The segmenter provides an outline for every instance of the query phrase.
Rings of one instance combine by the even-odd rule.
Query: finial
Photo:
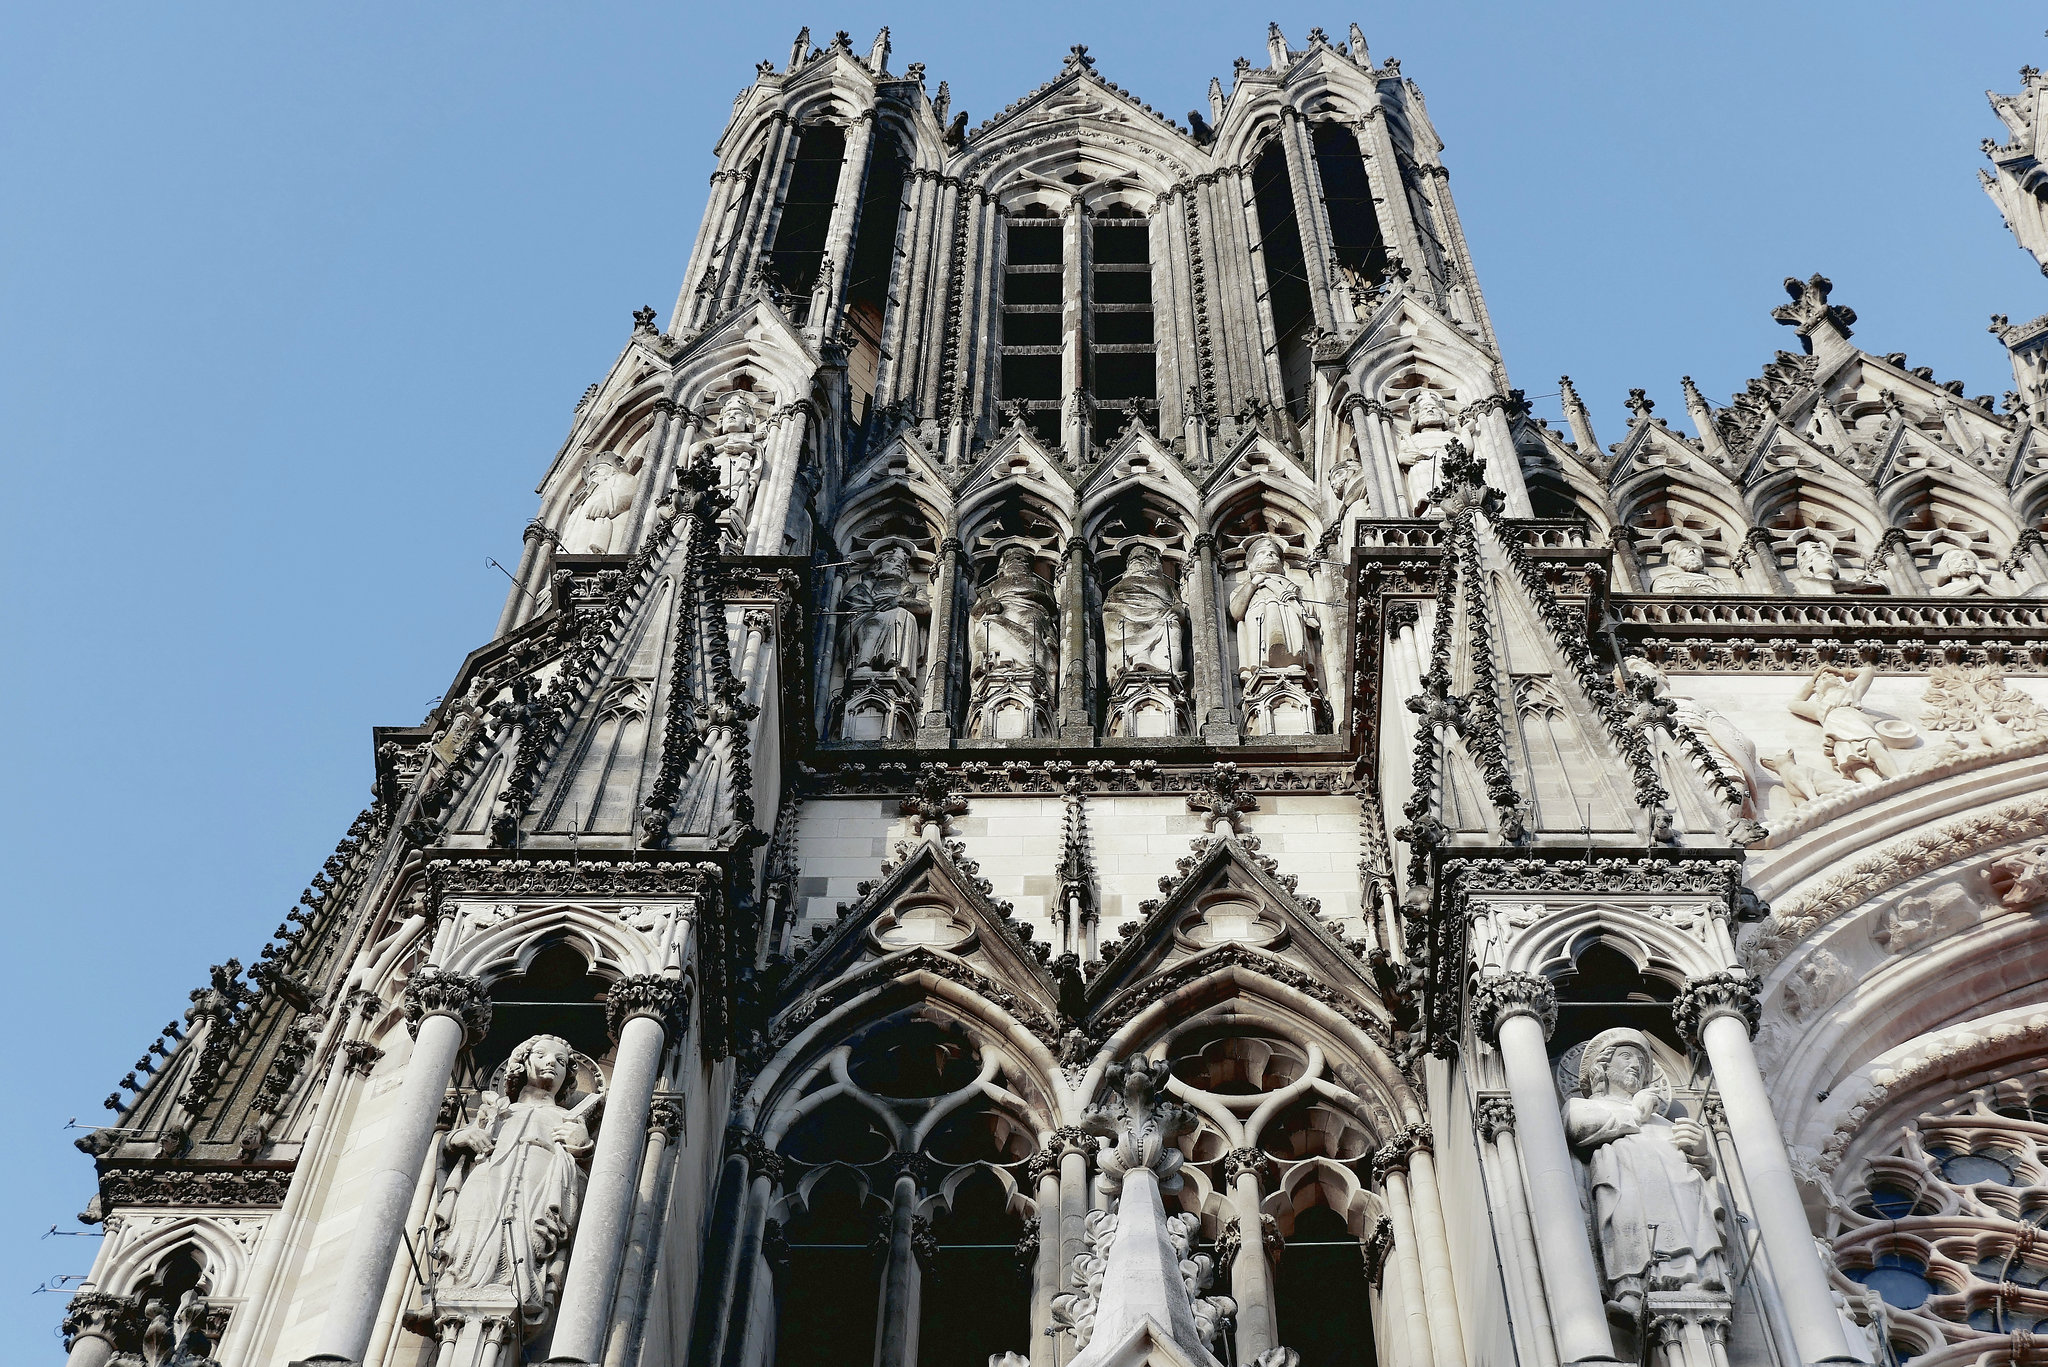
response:
[[[1063,70],[1071,70],[1075,69],[1092,70],[1095,62],[1089,55],[1086,45],[1076,44],[1071,47],[1063,66]]]
[[[1631,388],[1630,396],[1625,405],[1635,416],[1637,422],[1648,420],[1655,406],[1654,401],[1648,398],[1644,388]]]
[[[1833,284],[1824,276],[1816,273],[1803,282],[1789,276],[1784,282],[1784,287],[1792,302],[1773,309],[1772,316],[1777,322],[1795,328],[1807,353],[1814,355],[1816,334],[1838,345],[1846,343],[1856,316],[1852,309],[1828,303]]]
[[[652,306],[644,306],[633,313],[635,333],[644,332],[650,333],[655,331],[654,324],[656,312]]]

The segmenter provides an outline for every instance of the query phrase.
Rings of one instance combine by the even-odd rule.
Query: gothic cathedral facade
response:
[[[373,800],[260,954],[223,963],[125,1077],[90,1137],[102,1250],[64,1325],[70,1364],[699,1367],[1506,1367],[2048,1364],[2048,441],[2048,318],[1993,322],[2016,382],[2001,402],[1860,344],[1824,277],[1786,280],[1787,348],[1725,406],[1683,381],[1688,436],[1635,391],[1627,434],[1603,447],[1568,380],[1557,432],[1511,387],[1421,91],[1354,28],[1293,43],[1278,30],[1181,124],[1119,89],[1078,46],[1052,81],[974,127],[919,65],[805,34],[737,97],[676,307],[643,311],[552,462],[503,618],[424,723],[377,730]],[[2047,79],[2025,70],[1984,182],[2021,245],[2048,264]]]

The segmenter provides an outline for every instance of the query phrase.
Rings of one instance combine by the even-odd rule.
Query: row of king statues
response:
[[[1200,563],[1171,564],[1171,547],[1133,538],[1116,548],[1121,570],[1094,601],[1083,633],[1099,651],[1103,730],[1113,738],[1176,737],[1194,733],[1199,703],[1226,708],[1227,700],[1198,698],[1198,652],[1213,638],[1215,655],[1223,655],[1222,637],[1197,619],[1197,610],[1216,595],[1195,590]],[[837,738],[860,742],[912,738],[931,687],[931,644],[943,625],[934,609],[933,571],[910,540],[891,536],[868,545],[844,583],[838,602],[831,717]],[[1062,575],[1033,544],[1013,542],[997,548],[991,572],[975,589],[944,669],[964,663],[965,737],[1010,740],[1057,734],[1063,649]],[[1261,533],[1244,542],[1242,570],[1230,578],[1224,606],[1234,630],[1236,702],[1246,736],[1304,735],[1323,729],[1322,630],[1312,580],[1289,560],[1289,546],[1277,535]],[[1215,678],[1225,679],[1229,662],[1219,658]]]

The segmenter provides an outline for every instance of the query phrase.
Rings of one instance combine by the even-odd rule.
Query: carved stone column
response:
[[[1029,1355],[1033,1367],[1055,1367],[1059,1349],[1051,1329],[1051,1299],[1063,1290],[1067,1269],[1061,1258],[1062,1245],[1059,1236],[1059,1216],[1061,1185],[1060,1166],[1063,1147],[1057,1135],[1026,1165],[1036,1202],[1036,1235],[1038,1246],[1030,1320],[1031,1339]]]
[[[1490,1096],[1479,1101],[1473,1122],[1481,1140],[1482,1171],[1486,1173],[1505,1208],[1519,1265],[1519,1311],[1527,1320],[1536,1367],[1556,1367],[1557,1357],[1551,1322],[1545,1297],[1527,1192],[1523,1186],[1515,1140],[1515,1107],[1506,1097]]]
[[[916,1212],[920,1180],[925,1164],[920,1154],[902,1158],[893,1184],[879,1316],[876,1367],[915,1367],[917,1360],[921,1280],[915,1241],[918,1233]]]
[[[1225,1170],[1241,1240],[1230,1270],[1231,1295],[1237,1302],[1237,1328],[1238,1362],[1250,1363],[1277,1345],[1272,1279],[1262,1231],[1260,1178],[1267,1156],[1258,1149],[1235,1149],[1225,1155]]]
[[[666,1208],[674,1169],[669,1150],[682,1133],[683,1111],[676,1100],[663,1099],[653,1102],[649,1114],[646,1145],[636,1193],[636,1207],[604,1356],[605,1367],[617,1367],[635,1362],[645,1323],[643,1313],[651,1285],[654,1262],[653,1251]]]
[[[923,708],[916,739],[921,746],[945,746],[952,738],[950,684],[953,667],[958,572],[967,561],[959,538],[949,535],[941,541],[931,602],[930,653],[925,682]]]
[[[1195,699],[1202,740],[1213,745],[1237,745],[1240,738],[1223,665],[1222,623],[1219,618],[1216,548],[1214,536],[1204,531],[1193,540],[1198,560],[1191,588],[1192,647]]]
[[[876,117],[872,106],[855,116],[845,145],[834,207],[828,224],[821,277],[813,294],[805,332],[814,341],[828,336],[836,330],[840,307],[847,289],[852,244],[865,189]]]
[[[489,1028],[492,1010],[483,982],[469,975],[425,966],[414,973],[403,998],[407,1025],[415,1040],[385,1138],[372,1171],[361,1180],[361,1210],[321,1331],[328,1352],[350,1362],[362,1361],[376,1323],[378,1309],[456,1059],[462,1048],[483,1038]]]
[[[94,1291],[80,1291],[68,1304],[62,1325],[62,1332],[68,1355],[65,1367],[104,1367],[125,1340],[139,1341],[141,1328],[138,1318],[138,1307],[132,1298]]]
[[[1759,1015],[1756,981],[1746,973],[1725,971],[1690,979],[1672,1006],[1678,1027],[1709,1058],[1757,1221],[1801,1363],[1853,1361],[1790,1169],[1784,1141],[1750,1043]]]
[[[1411,1200],[1422,1261],[1423,1282],[1429,1305],[1431,1337],[1439,1357],[1456,1364],[1466,1361],[1440,1192],[1433,1160],[1433,1137],[1427,1123],[1408,1127],[1401,1136],[1407,1150]]]
[[[554,1354],[597,1362],[603,1353],[611,1305],[617,1283],[661,1057],[671,1034],[681,1034],[678,1019],[688,1000],[680,980],[658,975],[636,975],[614,984],[607,996],[608,1025],[617,1045],[602,1127],[597,1138],[552,1341]]]
[[[1409,1195],[1407,1173],[1397,1166],[1379,1167],[1376,1155],[1374,1178],[1384,1187],[1392,1236],[1394,1272],[1402,1311],[1401,1332],[1408,1344],[1408,1362],[1418,1367],[1435,1363],[1431,1342],[1429,1312],[1418,1250],[1418,1242]]]
[[[752,1174],[733,1257],[732,1293],[721,1325],[718,1358],[719,1367],[744,1367],[747,1361],[747,1330],[752,1317],[752,1302],[759,1279],[757,1274],[770,1207],[783,1176],[784,1160],[753,1135],[745,1140],[745,1155]]]
[[[1525,1176],[1559,1357],[1565,1363],[1615,1361],[1599,1276],[1587,1236],[1585,1214],[1577,1195],[1578,1181],[1565,1132],[1545,1043],[1556,1022],[1556,992],[1547,980],[1527,972],[1486,976],[1473,988],[1472,1010],[1479,1035],[1500,1053],[1518,1120]]]
[[[1087,643],[1086,546],[1081,537],[1075,535],[1065,546],[1066,565],[1060,589],[1061,635],[1058,730],[1063,740],[1093,742],[1094,730],[1087,699]]]
[[[1320,329],[1333,330],[1338,322],[1331,295],[1331,258],[1328,227],[1319,190],[1319,180],[1306,121],[1298,109],[1291,105],[1282,107],[1280,139],[1286,160],[1299,236],[1304,255],[1316,325]]]

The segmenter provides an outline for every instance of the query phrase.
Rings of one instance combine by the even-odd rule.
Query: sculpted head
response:
[[[565,1040],[553,1035],[535,1035],[517,1046],[508,1061],[504,1084],[505,1093],[516,1101],[529,1086],[541,1089],[551,1098],[559,1100],[572,1075],[575,1051]]]
[[[1446,427],[1449,423],[1449,411],[1443,400],[1433,391],[1423,390],[1411,404],[1410,415],[1413,426],[1417,429]]]
[[[1021,546],[1011,546],[1003,550],[998,557],[998,566],[999,574],[1005,576],[1015,576],[1031,574],[1032,569],[1032,555],[1029,549]]]
[[[1952,578],[1977,576],[1981,571],[1976,554],[1965,547],[1951,547],[1938,558],[1937,567],[1944,576]]]
[[[1807,576],[1832,580],[1836,574],[1836,564],[1832,550],[1818,538],[1810,538],[1799,542],[1795,550],[1795,562],[1801,573]]]
[[[1259,573],[1272,573],[1281,571],[1285,563],[1281,544],[1277,538],[1270,536],[1258,536],[1248,544],[1246,552],[1246,565],[1249,570]]]
[[[887,577],[902,577],[908,573],[910,564],[908,552],[900,545],[890,545],[883,548],[874,561],[874,569],[877,574]]]
[[[1697,574],[1703,572],[1706,566],[1706,558],[1703,548],[1695,543],[1682,541],[1675,544],[1669,552],[1669,562],[1674,568],[1684,572]]]
[[[729,434],[753,429],[755,418],[755,411],[751,400],[741,393],[733,393],[724,400],[720,410],[720,431]]]
[[[1125,573],[1152,575],[1158,573],[1161,567],[1161,554],[1157,548],[1143,543],[1137,543],[1127,552],[1125,562]]]
[[[1588,1044],[1582,1057],[1580,1091],[1587,1096],[1613,1095],[1631,1097],[1652,1084],[1654,1077],[1653,1055],[1646,1039],[1640,1032],[1620,1027],[1601,1032]]]

